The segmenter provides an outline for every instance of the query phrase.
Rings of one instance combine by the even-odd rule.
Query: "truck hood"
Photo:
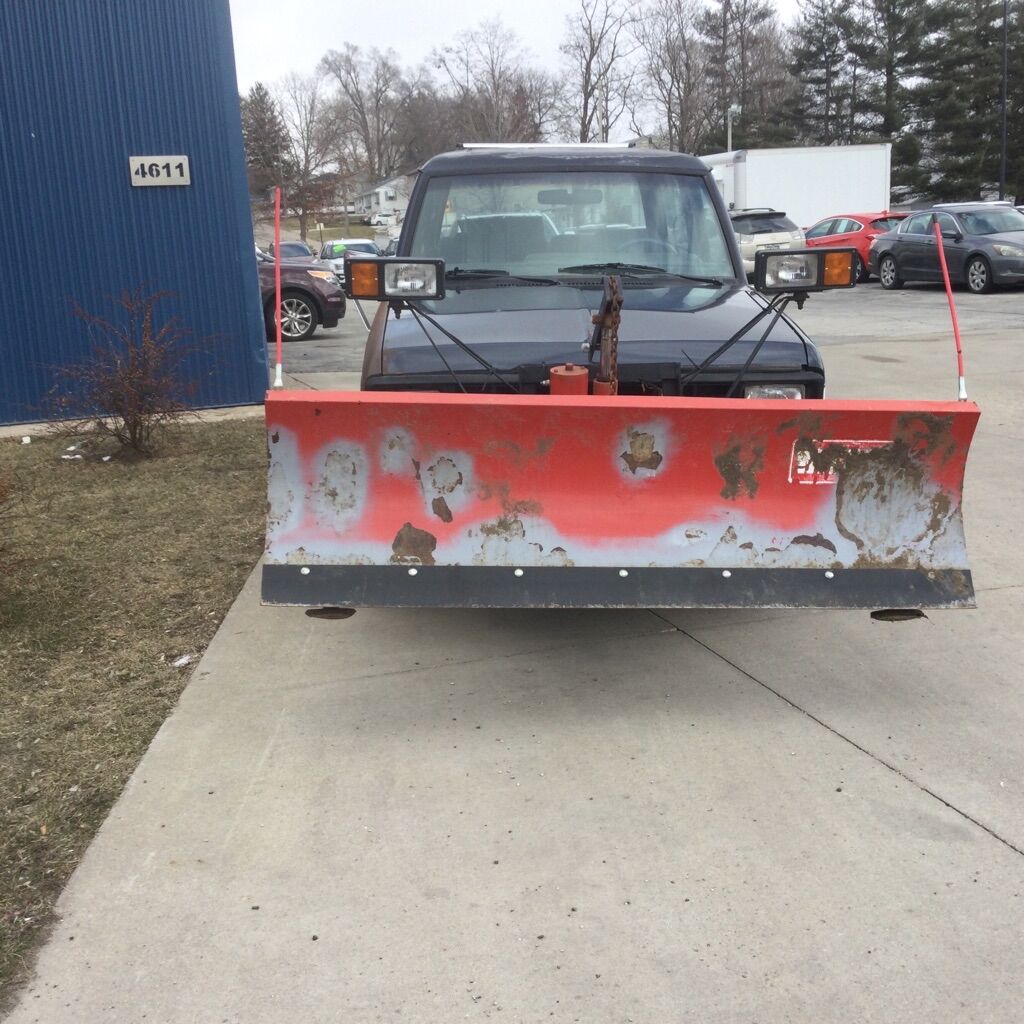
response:
[[[448,300],[423,305],[438,325],[499,369],[510,372],[524,366],[551,365],[566,362],[585,363],[600,291],[563,288],[474,288],[460,294],[456,312],[448,312]],[[679,292],[694,293],[693,288],[626,289],[619,331],[619,364],[678,364],[684,368],[699,364],[765,306],[767,300],[744,287],[727,285],[708,301],[681,310]],[[454,370],[478,370],[480,365],[445,336],[440,329],[406,311],[398,318],[390,311],[384,325],[382,373],[392,375],[436,372],[445,368],[426,330]],[[816,348],[785,315],[778,320],[756,356],[755,366],[762,371],[822,367]],[[762,320],[714,363],[716,369],[742,366],[767,327],[771,317]],[[577,296],[580,304],[575,306],[566,293]],[[705,296],[712,289],[699,289]]]

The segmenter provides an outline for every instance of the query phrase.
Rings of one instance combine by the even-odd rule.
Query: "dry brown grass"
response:
[[[61,460],[67,441],[0,442],[0,477],[14,479],[15,513],[4,522],[10,567],[0,574],[0,994],[16,980],[64,884],[194,668],[172,668],[175,658],[203,651],[261,552],[265,498],[265,450],[260,419],[170,427],[156,459],[101,462],[97,451],[81,460]]]

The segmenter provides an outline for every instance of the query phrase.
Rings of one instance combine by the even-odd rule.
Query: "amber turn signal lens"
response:
[[[371,262],[354,262],[350,265],[352,298],[377,299],[380,293],[379,272],[379,266]]]
[[[848,252],[831,252],[824,255],[824,263],[823,284],[827,287],[839,287],[848,286],[852,283],[853,275],[853,262],[852,255]]]

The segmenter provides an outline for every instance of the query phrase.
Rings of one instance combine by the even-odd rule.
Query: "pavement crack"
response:
[[[975,588],[975,593],[991,593],[1012,590],[1017,590],[1023,588],[1024,584],[1011,584],[999,586]]]
[[[907,773],[898,766],[870,750],[800,705],[772,686],[749,672],[686,630],[673,623],[653,609],[648,609],[651,613],[750,680],[770,693],[796,711],[826,730],[833,735],[902,779],[921,792],[932,798],[1018,855],[1024,857],[1024,850],[975,817],[957,806]]]

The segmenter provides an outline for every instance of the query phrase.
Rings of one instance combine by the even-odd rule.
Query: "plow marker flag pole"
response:
[[[961,504],[966,457],[980,412],[972,402],[791,401],[664,397],[281,391],[268,394],[266,409],[270,458],[267,547],[263,576],[263,600],[273,604],[362,606],[931,608],[974,606],[974,594],[964,539]]]
[[[934,227],[940,264],[948,302],[951,316],[957,357],[958,375],[958,401],[967,401],[962,345],[957,312],[944,251],[943,241],[939,222],[935,220]]]
[[[274,249],[275,267],[274,271],[275,283],[275,319],[276,361],[275,371],[274,388],[283,388],[283,347],[281,313],[281,269],[280,265],[281,253],[280,221],[281,217],[281,202],[282,194],[281,189],[278,185],[274,191]]]

